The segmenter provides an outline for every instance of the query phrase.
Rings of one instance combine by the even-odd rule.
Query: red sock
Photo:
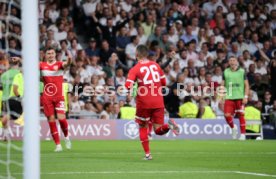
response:
[[[232,116],[229,116],[225,117],[228,124],[229,124],[230,128],[234,128],[233,117]]]
[[[170,129],[168,124],[163,124],[163,125],[155,130],[155,133],[158,135],[162,135],[166,134],[169,130]]]
[[[59,135],[57,128],[56,122],[55,121],[49,122],[51,121],[48,121],[51,133],[51,134],[56,145],[60,144],[60,140]]]
[[[69,136],[68,135],[68,123],[66,119],[63,119],[59,120],[60,125],[65,137]]]
[[[151,134],[153,127],[153,126],[152,122],[149,122],[148,125],[148,134]]]
[[[149,154],[150,152],[149,144],[148,135],[148,128],[139,128],[140,136],[140,140],[142,145],[145,152],[145,154]]]
[[[239,115],[240,126],[240,130],[242,134],[245,134],[246,132],[246,122],[244,116],[245,115],[241,115],[240,117]]]

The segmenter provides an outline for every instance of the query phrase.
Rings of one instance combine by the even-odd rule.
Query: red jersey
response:
[[[50,64],[46,62],[40,62],[40,68],[41,74],[44,84],[43,96],[50,97],[58,97],[63,96],[62,90],[63,90],[62,84],[63,82],[63,62],[58,61],[54,62],[56,63]]]
[[[135,81],[139,82],[138,83],[138,88],[136,100],[137,105],[136,103],[137,108],[147,109],[162,108],[164,107],[164,104],[162,92],[162,86],[166,86],[166,82],[164,73],[160,67],[156,62],[148,60],[141,60],[131,69],[130,70],[128,74],[128,77],[125,84],[126,88],[130,89]]]

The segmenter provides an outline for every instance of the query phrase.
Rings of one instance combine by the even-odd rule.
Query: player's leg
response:
[[[56,147],[55,151],[57,152],[62,151],[62,147],[61,147],[59,135],[58,130],[55,119],[55,114],[54,107],[52,99],[48,98],[50,99],[43,98],[43,107],[45,116],[47,117],[50,130],[52,137],[56,145]]]
[[[3,117],[2,121],[4,136],[4,140],[9,140],[9,120],[15,120],[19,118],[23,112],[21,101],[20,99],[16,98],[10,98],[5,105],[6,105],[5,108],[6,108],[5,115]]]
[[[4,141],[5,141],[9,140],[9,136],[8,123],[9,117],[6,113],[5,115],[3,115],[1,122],[2,122],[3,132]]]
[[[240,123],[240,127],[241,135],[239,139],[240,140],[246,140],[246,135],[245,137],[246,129],[246,122],[244,116],[244,106],[242,102],[242,100],[237,100],[236,103],[236,113],[239,118]]]
[[[148,123],[148,134],[149,140],[152,140],[152,136],[153,124],[150,120]]]
[[[55,110],[57,114],[57,117],[58,119],[62,130],[65,138],[65,144],[67,149],[71,149],[72,145],[68,134],[68,123],[66,119],[66,115],[64,102],[64,98],[63,97],[58,99],[55,102]]]
[[[7,101],[3,102],[2,103],[2,119],[1,121],[3,129],[3,133],[4,141],[6,141],[10,138],[9,137],[8,121],[10,117],[9,115],[10,113],[9,106],[9,102]]]
[[[137,108],[136,113],[136,120],[134,120],[138,123],[139,127],[139,135],[141,143],[145,153],[145,160],[151,160],[152,158],[150,152],[149,142],[148,133],[148,122],[150,118],[150,113],[151,113],[150,109],[141,109]]]
[[[224,109],[224,114],[226,121],[232,130],[232,138],[235,139],[236,139],[237,135],[237,130],[234,126],[233,116],[235,112],[235,102],[232,100],[225,100]]]
[[[154,109],[152,115],[152,120],[155,132],[158,135],[163,135],[167,133],[170,129],[177,135],[179,134],[179,128],[178,126],[173,119],[170,119],[168,123],[164,124],[164,108],[156,108],[158,109]]]

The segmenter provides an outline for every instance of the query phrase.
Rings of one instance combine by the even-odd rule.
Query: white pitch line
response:
[[[271,177],[276,178],[276,175],[265,174],[261,173],[250,172],[234,171],[91,171],[75,172],[69,171],[67,172],[51,172],[45,173],[47,172],[42,172],[41,175],[69,175],[94,174],[175,174],[179,173],[186,174],[194,174],[198,173],[203,174],[212,174],[210,173],[219,174],[234,174],[249,175],[258,176]],[[22,175],[22,173],[15,173],[12,175]]]
[[[175,152],[170,154],[170,155],[189,154],[199,154],[206,155],[204,154],[213,155],[227,154],[230,155],[257,155],[255,154],[262,155],[276,155],[276,152],[205,152],[197,151],[199,152],[194,151],[196,152]],[[94,152],[87,155],[93,155],[91,156],[98,155],[116,155],[141,154],[141,152]],[[39,155],[44,156],[48,156],[52,155],[56,156],[69,155],[83,155],[83,153],[81,153],[70,151],[72,152],[60,153],[42,153]],[[167,152],[155,152],[154,155],[162,155],[167,154]],[[18,155],[22,155],[22,153],[12,153],[10,154],[14,156]],[[0,154],[0,156],[6,156],[6,154]]]
[[[262,173],[248,172],[236,171],[235,173],[239,174],[248,175],[258,176],[271,177],[276,178],[276,175],[264,174]]]

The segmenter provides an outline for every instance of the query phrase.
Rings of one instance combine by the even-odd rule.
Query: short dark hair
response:
[[[146,58],[148,55],[148,50],[147,46],[143,45],[138,45],[136,49],[136,51],[138,55],[139,58]]]
[[[109,106],[110,108],[111,103],[109,102],[108,102],[103,105],[103,109],[106,110]]]
[[[135,35],[134,35],[130,37],[131,42],[134,42],[136,40],[137,36]]]
[[[50,48],[45,49],[45,53],[48,51],[52,50],[56,51],[56,49],[52,47],[48,47]]]

